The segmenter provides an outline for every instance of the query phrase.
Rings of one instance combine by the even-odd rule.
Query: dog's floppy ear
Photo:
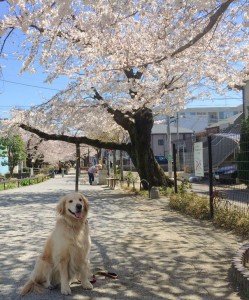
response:
[[[56,208],[56,210],[60,215],[64,215],[65,213],[65,200],[66,200],[64,196],[59,202]]]
[[[86,214],[88,213],[89,209],[89,203],[87,198],[82,194],[81,193],[82,200],[83,198],[84,206],[84,210]]]

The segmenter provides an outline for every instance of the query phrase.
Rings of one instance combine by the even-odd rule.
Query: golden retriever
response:
[[[37,259],[34,269],[29,280],[20,291],[20,295],[24,295],[30,292],[40,292],[42,287],[51,289],[55,287],[59,284],[61,285],[61,293],[64,295],[71,295],[70,282],[75,279],[80,279],[84,289],[92,289],[93,287],[88,278],[90,271],[89,255],[91,243],[87,218],[89,207],[89,203],[85,196],[80,193],[75,192],[64,196],[59,202],[57,206],[57,211],[59,215],[54,230],[47,240],[41,255]]]

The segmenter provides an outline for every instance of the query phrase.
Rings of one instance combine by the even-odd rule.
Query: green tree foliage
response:
[[[249,187],[249,139],[249,117],[246,118],[246,119],[242,121],[241,127],[240,146],[240,152],[238,156],[238,177],[240,181],[244,183]]]
[[[7,136],[0,138],[0,146],[1,156],[6,158],[1,164],[4,166],[8,165],[9,167],[10,174],[12,177],[13,173],[14,167],[21,161],[26,159],[27,155],[26,150],[26,146],[24,142],[20,136],[15,134],[8,134]]]

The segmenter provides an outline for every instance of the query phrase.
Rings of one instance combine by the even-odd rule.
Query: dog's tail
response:
[[[19,292],[20,295],[23,296],[29,293],[35,292],[36,293],[41,293],[42,289],[42,285],[41,285],[38,283],[37,283],[30,279],[30,280],[26,282],[26,283],[21,289]]]

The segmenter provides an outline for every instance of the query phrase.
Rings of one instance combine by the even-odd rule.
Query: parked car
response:
[[[218,169],[214,172],[214,178],[218,181],[222,183],[234,183],[236,182],[237,174],[237,166],[235,165],[228,165],[230,166],[225,166]]]
[[[191,176],[188,178],[188,182],[193,183],[197,183],[202,181],[203,179],[203,177],[197,176],[193,176],[195,175]]]
[[[163,156],[155,156],[156,161],[157,159],[158,164],[162,165],[167,164],[168,164],[168,160]]]

